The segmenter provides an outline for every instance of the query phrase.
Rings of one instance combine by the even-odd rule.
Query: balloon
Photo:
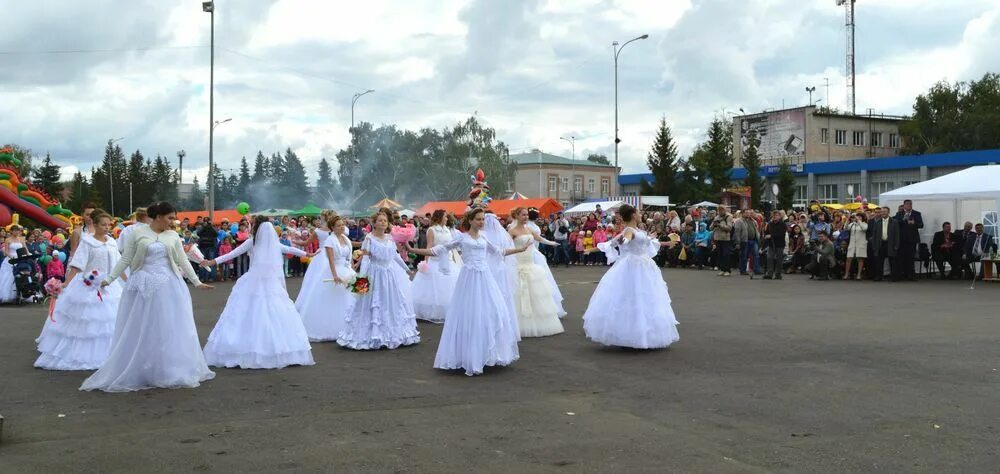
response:
[[[42,232],[43,237],[47,240],[51,238],[52,237],[52,233],[49,231],[47,230]]]
[[[250,212],[250,207],[248,203],[244,202],[241,202],[237,204],[236,208],[237,212],[241,215],[245,215]]]
[[[65,252],[61,251],[59,251],[58,254],[58,258],[60,261],[61,262],[65,263],[67,256]]]
[[[230,231],[232,234],[236,234],[237,233],[239,228],[238,225],[239,224],[233,223],[230,226]]]
[[[485,174],[483,170],[481,169],[477,169],[476,174],[475,176],[477,181],[484,181],[485,179]]]
[[[52,257],[48,255],[40,256],[38,260],[40,264],[45,265],[46,265],[51,261]]]

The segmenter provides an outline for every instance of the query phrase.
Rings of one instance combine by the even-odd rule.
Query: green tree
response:
[[[235,190],[236,196],[237,199],[242,201],[247,199],[247,195],[251,182],[251,176],[247,160],[244,155],[241,161],[238,180]]]
[[[751,192],[750,201],[751,208],[756,209],[760,209],[760,202],[764,184],[761,175],[761,159],[759,155],[758,148],[760,144],[756,131],[751,131],[748,136],[747,145],[742,155],[741,164],[746,171],[747,175],[744,181],[745,185],[749,187]]]
[[[61,181],[61,175],[60,166],[53,163],[50,154],[47,153],[43,162],[32,170],[31,177],[31,183],[40,188],[56,200],[60,199],[60,194],[63,188]]]
[[[284,174],[283,179],[280,183],[284,201],[291,206],[297,208],[304,206],[310,198],[310,193],[308,185],[308,181],[304,167],[301,161],[291,149],[287,148],[282,162],[284,166]]]
[[[665,117],[661,117],[658,130],[651,150],[647,157],[647,164],[654,177],[653,190],[655,195],[661,195],[670,196],[673,201],[682,202],[684,197],[677,194],[677,183],[678,159],[676,146],[673,141],[670,128],[667,124]]]
[[[334,184],[332,176],[332,170],[326,158],[322,158],[319,163],[318,168],[318,177],[316,187],[316,195],[313,199],[318,203],[328,202],[331,195],[332,195]]]
[[[117,216],[119,210],[124,210],[128,203],[128,189],[127,170],[128,166],[123,151],[119,146],[108,140],[101,165],[93,171],[91,180],[94,188],[102,197],[102,202],[97,203],[111,214]]]
[[[255,160],[254,170],[251,179],[251,183],[261,183],[267,180],[269,176],[269,163],[267,159],[260,150],[259,150]]]
[[[78,213],[82,212],[83,204],[91,200],[91,187],[85,176],[77,170],[68,186],[70,196],[64,207]]]
[[[154,191],[152,197],[149,202],[140,202],[140,205],[154,202],[165,201],[175,203],[177,202],[177,176],[175,170],[172,168],[168,158],[158,155],[151,166],[151,186]]]
[[[733,152],[732,137],[728,121],[717,118],[710,123],[706,136],[706,141],[698,145],[691,159],[692,168],[702,177],[703,183],[707,181],[702,199],[718,200],[723,188],[729,187],[730,181],[729,177],[733,166]]]
[[[704,177],[699,170],[694,167],[691,159],[680,162],[678,168],[679,176],[677,184],[679,196],[683,196],[684,201],[672,201],[678,203],[691,203],[706,199],[706,191],[704,181]]]
[[[18,172],[21,177],[28,177],[32,175],[32,168],[33,156],[31,150],[15,144],[7,144],[0,146],[0,149],[9,147],[13,150],[12,154],[14,158],[20,161],[20,165],[18,168]]]
[[[611,164],[607,156],[603,154],[592,154],[587,155],[587,161],[600,164],[609,165]]]
[[[273,153],[268,163],[268,181],[270,184],[279,186],[286,182],[286,169],[284,159],[280,153]]]
[[[115,206],[124,209],[131,200],[134,207],[140,207],[148,205],[152,201],[155,189],[152,179],[152,164],[145,159],[138,149],[130,157],[128,163],[127,182],[122,184],[128,194],[124,202],[125,206],[118,206],[117,201]],[[135,209],[126,209],[125,214],[131,214]]]
[[[184,206],[186,210],[205,210],[205,195],[201,189],[197,176],[194,176],[192,183],[192,190],[190,195],[186,200]]]
[[[931,87],[927,93],[915,98],[912,117],[900,126],[900,133],[903,139],[901,154],[919,154],[1000,148],[1000,73],[987,73],[978,81],[950,83],[940,82]]]
[[[795,176],[787,159],[783,159],[778,170],[776,183],[779,189],[779,193],[777,198],[779,208],[787,210],[792,208],[794,202],[795,188]]]

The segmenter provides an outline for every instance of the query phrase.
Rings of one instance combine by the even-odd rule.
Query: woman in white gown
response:
[[[425,261],[426,268],[416,274],[412,282],[413,307],[417,318],[431,322],[440,323],[444,321],[451,300],[458,274],[456,262],[452,261],[452,252],[442,257],[430,256]],[[432,248],[436,245],[445,245],[453,240],[452,230],[446,226],[448,217],[444,210],[439,209],[432,214],[431,225],[427,233],[427,249]]]
[[[333,231],[323,244],[323,259],[313,259],[310,269],[314,266],[320,269],[318,273],[322,285],[303,299],[301,295],[297,302],[301,302],[300,314],[310,341],[316,342],[335,341],[346,326],[346,316],[352,310],[356,296],[348,290],[345,284],[356,275],[352,268],[352,244],[346,235],[346,221],[338,216],[333,216],[328,224]]]
[[[180,272],[199,289],[214,288],[200,282],[184,253],[181,238],[171,227],[175,217],[175,210],[169,203],[163,202],[147,208],[152,221],[148,227],[138,228],[130,234],[124,253],[103,283],[104,288],[114,282],[127,266],[131,271],[119,307],[110,354],[100,369],[84,381],[80,389],[119,392],[156,388],[191,388],[215,377],[205,362],[195,325],[190,293],[181,277]]]
[[[536,241],[533,249],[529,250],[534,262],[543,272],[550,287],[550,293],[557,309],[558,317],[563,318],[566,314],[563,305],[564,299],[544,254],[538,250],[538,244],[542,241]],[[532,208],[527,210],[528,216],[523,225],[537,235],[541,236],[541,230],[535,222],[538,218],[538,211]],[[507,226],[509,231],[520,224],[516,219]]]
[[[532,246],[530,242],[523,243],[521,247],[502,250],[491,243],[481,232],[485,222],[485,213],[481,208],[466,212],[463,225],[468,231],[446,244],[436,246],[432,249],[410,249],[416,253],[427,256],[445,256],[453,249],[460,248],[463,256],[463,265],[457,280],[454,296],[448,311],[434,363],[435,368],[447,370],[462,369],[470,376],[481,374],[485,366],[508,366],[519,358],[518,344],[519,336],[516,321],[511,319],[506,302],[490,267],[488,255],[505,256],[523,252]]]
[[[361,251],[363,256],[359,274],[368,277],[370,290],[365,294],[358,296],[353,308],[346,319],[346,327],[337,339],[338,345],[355,350],[375,350],[383,348],[393,349],[418,343],[420,339],[410,298],[408,268],[399,255],[396,244],[389,235],[389,225],[391,214],[381,211],[373,217],[373,231],[364,238]]]
[[[535,242],[552,246],[559,245],[545,239],[526,226],[529,211],[525,208],[519,207],[512,211],[511,216],[515,218],[515,225],[509,231],[515,245],[519,247],[526,245],[532,246],[529,251],[516,256],[517,277],[514,289],[515,305],[521,337],[542,337],[562,333],[564,329],[559,319],[560,309],[555,305],[551,292],[551,288],[544,270],[534,259],[532,253],[536,251]]]
[[[320,215],[321,225],[312,230],[312,238],[315,238],[319,249],[313,256],[307,268],[301,284],[300,289],[295,301],[295,307],[302,315],[305,302],[309,299],[313,291],[318,289],[322,289],[329,284],[322,281],[330,278],[325,258],[316,259],[316,257],[324,254],[324,246],[330,234],[329,220],[337,215],[334,211],[324,210]]]
[[[618,212],[625,226],[624,231],[613,239],[601,244],[601,249],[614,264],[603,276],[592,296],[584,316],[584,330],[589,339],[607,345],[641,349],[664,348],[679,340],[677,321],[673,312],[666,282],[652,258],[658,253],[660,246],[672,246],[674,242],[660,242],[637,228],[639,218],[634,207],[626,204],[621,206]]]
[[[51,370],[97,370],[106,360],[110,352],[122,287],[118,281],[99,289],[100,279],[108,275],[117,263],[120,256],[115,240],[107,235],[111,225],[111,216],[102,210],[95,210],[92,215],[94,234],[83,233],[69,265],[69,269],[62,291],[56,300],[51,318],[47,318],[41,334],[36,341],[41,354],[34,363],[34,367]],[[84,280],[92,276],[89,286]]]
[[[236,283],[204,349],[205,358],[209,366],[250,369],[278,369],[292,365],[314,365],[308,338],[300,316],[288,296],[283,269],[284,253],[302,257],[307,252],[280,244],[276,230],[265,216],[257,216],[254,220],[254,235],[230,253],[216,259],[202,262],[203,267],[225,263],[246,253],[250,255],[250,268]]]
[[[7,303],[17,301],[17,293],[13,266],[8,259],[17,257],[17,251],[22,248],[25,248],[26,244],[22,234],[22,228],[18,226],[13,226],[10,230],[10,235],[8,236],[4,246],[4,252],[0,257],[0,303]]]

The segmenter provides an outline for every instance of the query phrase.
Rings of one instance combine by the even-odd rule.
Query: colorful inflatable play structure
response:
[[[51,229],[60,228],[71,228],[74,214],[61,206],[62,205],[41,189],[22,179],[19,175],[20,160],[15,157],[10,147],[0,149],[0,227],[6,227],[15,221],[15,213],[32,220],[40,225]]]

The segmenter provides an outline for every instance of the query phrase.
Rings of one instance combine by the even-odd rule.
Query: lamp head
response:
[[[639,37],[641,39],[646,39],[650,36],[647,34],[645,34]]]
[[[202,4],[203,11],[211,13],[214,12],[214,2],[212,1],[203,1]]]

